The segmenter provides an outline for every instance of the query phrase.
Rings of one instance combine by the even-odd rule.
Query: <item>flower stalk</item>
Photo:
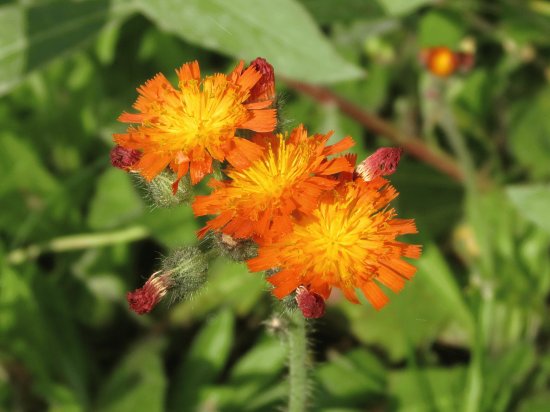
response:
[[[288,329],[287,341],[289,368],[289,389],[288,412],[305,412],[307,408],[309,386],[308,383],[308,352],[307,329],[306,321],[303,315],[299,311],[295,311],[289,315],[290,321]]]

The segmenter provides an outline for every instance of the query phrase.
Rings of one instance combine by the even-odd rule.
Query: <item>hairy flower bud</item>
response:
[[[142,154],[140,151],[132,149],[128,149],[118,145],[111,150],[110,154],[111,162],[113,166],[126,171],[130,171],[132,166],[136,164],[141,158]]]
[[[258,57],[249,64],[253,67],[261,74],[260,80],[254,85],[250,91],[250,96],[248,100],[250,102],[269,100],[273,99],[275,95],[275,83],[274,70],[271,64],[269,63],[263,58]]]
[[[174,173],[169,170],[165,170],[149,182],[141,178],[142,184],[146,191],[146,195],[154,206],[164,208],[169,208],[190,203],[193,197],[193,188],[188,175],[184,176],[179,182],[177,189],[174,194],[173,187],[173,182],[176,178]]]
[[[222,255],[227,257],[235,261],[242,262],[257,256],[258,245],[253,241],[248,239],[236,239],[229,235],[222,233],[216,233],[214,236],[214,240],[217,247],[220,251]]]
[[[315,293],[310,291],[304,286],[301,286],[296,289],[296,294],[295,298],[298,306],[305,318],[315,319],[323,316],[325,312],[325,302],[323,298],[319,295]]]
[[[162,263],[162,269],[154,273],[146,282],[143,287],[127,293],[127,298],[130,308],[140,315],[150,312],[169,292],[173,300],[178,300],[189,298],[192,294],[196,292],[206,283],[208,266],[208,262],[206,256],[196,247],[192,246],[175,250],[170,255],[166,257]]]
[[[379,176],[385,176],[393,174],[397,169],[403,149],[399,148],[394,148],[384,147],[386,148],[381,148],[367,158],[357,166],[356,171],[361,177],[364,180],[368,182]]]
[[[162,271],[171,274],[172,287],[171,290],[175,300],[187,299],[204,286],[207,280],[208,260],[204,253],[197,247],[191,246],[175,250],[162,261]]]

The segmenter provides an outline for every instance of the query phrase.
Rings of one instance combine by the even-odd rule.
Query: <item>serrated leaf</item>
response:
[[[49,2],[45,4],[26,6],[21,4],[7,5],[0,7],[0,95],[4,94],[23,79],[25,75],[63,54],[76,49],[97,34],[111,15],[122,15],[130,11],[125,6],[132,3],[121,0],[114,1],[104,0],[90,0],[78,2]]]
[[[341,58],[321,32],[303,6],[292,0],[279,0],[275,2],[270,0],[231,0],[189,0],[182,2],[171,0],[138,0],[139,5],[144,14],[156,23],[160,28],[175,34],[192,43],[240,59],[251,60],[259,56],[266,58],[274,66],[277,73],[296,79],[311,82],[332,82],[361,77],[363,74],[362,70]]]
[[[545,231],[550,233],[550,185],[532,184],[533,185],[513,186],[507,187],[507,193],[513,204],[521,215],[525,218],[538,226]]]
[[[154,339],[141,344],[132,350],[120,363],[115,369],[104,385],[100,390],[98,401],[97,410],[108,412],[133,412],[137,411],[160,412],[165,410],[164,400],[167,381],[163,368],[161,353],[162,343]]]
[[[226,362],[233,344],[234,336],[234,315],[228,310],[222,310],[205,325],[194,340],[190,350],[185,357],[184,361],[179,366],[174,384],[174,391],[171,405],[173,411],[194,411],[200,398],[200,391],[213,382],[220,373]]]

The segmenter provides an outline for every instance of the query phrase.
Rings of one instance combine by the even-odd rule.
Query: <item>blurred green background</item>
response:
[[[317,84],[394,126],[404,146],[419,135],[423,153],[444,154],[462,169],[464,178],[457,181],[417,156],[406,155],[392,180],[401,193],[396,203],[401,216],[417,219],[420,234],[411,240],[425,245],[416,278],[378,314],[367,304],[355,306],[335,295],[325,317],[312,325],[311,410],[330,412],[381,411],[547,411],[550,403],[550,324],[548,314],[550,275],[550,2],[514,0],[481,1],[379,0],[173,0],[3,1],[0,9],[0,411],[272,411],[284,409],[286,393],[286,355],[278,337],[265,331],[273,303],[263,277],[246,273],[245,266],[223,260],[212,261],[207,288],[192,301],[160,306],[141,318],[128,310],[124,293],[142,285],[170,248],[196,243],[194,231],[200,226],[187,206],[168,210],[151,207],[130,176],[109,166],[112,133],[125,130],[115,119],[136,100],[136,88],[159,71],[174,78],[174,69],[187,61],[199,59],[203,73],[228,72],[239,58],[265,57],[275,66],[285,128],[303,123],[314,132],[335,131],[335,138],[353,135],[360,160],[380,146],[396,144],[343,113],[337,101],[315,98],[296,90],[296,84]],[[476,49],[473,69],[442,79],[429,74],[418,60],[420,49],[442,45],[458,50],[465,45]]]

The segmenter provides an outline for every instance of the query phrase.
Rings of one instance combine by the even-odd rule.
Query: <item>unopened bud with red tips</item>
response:
[[[275,81],[274,70],[272,66],[266,59],[258,57],[249,64],[253,67],[261,74],[261,77],[250,91],[250,96],[247,102],[256,102],[275,99]]]
[[[392,148],[387,147],[379,149],[374,153],[368,157],[357,166],[356,171],[361,177],[364,180],[368,182],[379,176],[385,176],[393,174],[396,170],[400,160],[403,150],[402,148]]]
[[[135,164],[141,159],[142,155],[140,151],[132,149],[128,149],[118,145],[111,150],[110,154],[111,162],[113,166],[126,171],[130,171]]]
[[[195,293],[206,283],[208,266],[208,260],[204,253],[200,251],[197,247],[187,247],[185,248],[177,249],[164,259],[161,270],[153,274],[146,282],[143,287],[127,293],[127,298],[130,308],[138,314],[144,314],[149,312],[169,293],[172,301],[179,300],[191,297]]]
[[[153,274],[146,282],[143,287],[127,293],[127,300],[131,309],[135,312],[141,315],[150,312],[162,298],[166,295],[168,290],[172,283],[171,279],[169,274],[158,271]]]
[[[221,254],[237,262],[242,262],[257,256],[258,247],[256,243],[249,239],[236,239],[229,235],[222,233],[216,233],[214,236],[214,241]]]
[[[309,291],[305,286],[301,286],[296,289],[296,294],[295,298],[298,306],[302,313],[305,318],[314,319],[319,318],[323,316],[325,312],[325,300],[321,296],[316,293]]]
[[[148,182],[140,176],[137,178],[141,181],[141,186],[145,188],[146,196],[154,206],[164,208],[169,208],[181,205],[189,204],[193,198],[193,186],[191,185],[190,178],[188,174],[182,177],[175,192],[173,190],[173,183],[176,178],[175,173],[167,169],[166,169],[149,182]]]

